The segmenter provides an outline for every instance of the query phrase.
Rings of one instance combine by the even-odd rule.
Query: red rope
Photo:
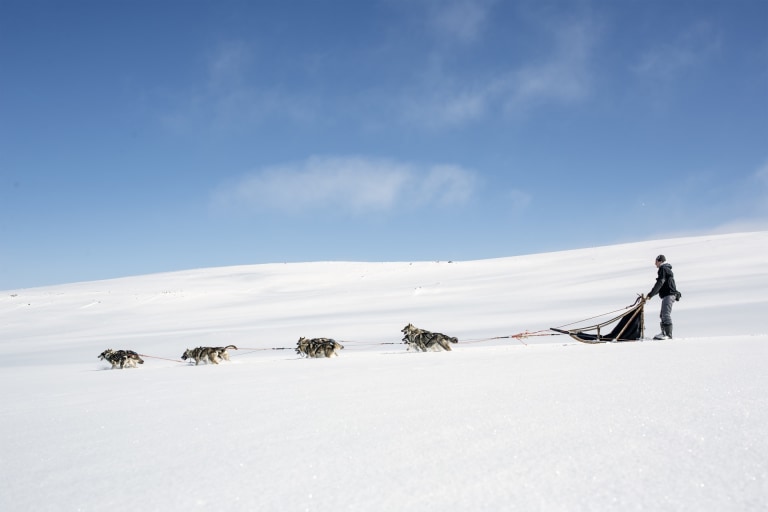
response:
[[[137,354],[142,357],[158,359],[176,362],[181,363],[185,362],[184,361],[175,359],[171,359],[155,356],[148,355],[144,354]]]
[[[244,347],[238,347],[237,350],[257,351],[278,350],[289,350],[293,348],[295,347],[271,347],[263,348],[265,347],[260,348]]]
[[[349,343],[358,345],[369,346],[384,345],[399,344],[403,342],[388,342],[368,341],[346,340],[339,340],[340,343]]]
[[[645,302],[646,298],[642,295],[639,295],[635,302],[632,305],[609,312],[598,315],[588,318],[559,326],[557,328],[561,328],[595,319],[603,316],[607,316],[625,310],[635,307],[641,301]]]
[[[562,334],[560,333],[552,333],[547,330],[542,330],[533,332],[527,331],[515,334],[478,339],[460,340],[459,343],[464,344],[478,343],[488,341],[502,339],[515,339],[527,346],[528,344],[522,339],[526,338],[540,336],[553,336]],[[243,350],[248,352],[237,354],[232,354],[232,356],[239,356],[254,352],[276,350],[292,350],[296,347],[269,347],[265,348],[239,347],[235,350],[239,351]],[[347,344],[353,344],[357,346],[369,346],[392,345],[402,344],[404,342],[367,342],[352,340],[338,340],[342,343]],[[181,360],[165,358],[143,354],[137,354],[142,357],[164,360],[181,363],[185,362]]]

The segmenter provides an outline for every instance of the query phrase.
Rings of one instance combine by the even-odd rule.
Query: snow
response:
[[[367,263],[339,262],[258,265],[209,269],[1,292],[0,297],[0,379],[4,408],[0,429],[1,511],[179,510],[382,511],[511,510],[765,510],[768,506],[768,398],[768,329],[763,321],[768,302],[768,231],[674,239],[480,261]],[[664,252],[674,269],[683,298],[674,308],[676,340],[594,345],[580,344],[566,336],[488,339],[560,326],[629,306],[639,293],[648,293],[655,279],[654,256]],[[400,329],[407,324],[460,337],[452,352],[412,353],[400,343]],[[339,358],[299,359],[292,349],[299,337],[333,337],[346,345]],[[231,362],[196,366],[178,361],[186,347],[235,344]],[[96,358],[105,348],[128,348],[149,356],[138,369],[114,370]],[[646,336],[658,333],[658,298],[646,305]]]

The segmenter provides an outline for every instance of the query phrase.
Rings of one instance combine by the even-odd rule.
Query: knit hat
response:
[[[662,254],[661,254],[656,257],[656,261],[664,263],[666,260],[665,256]]]

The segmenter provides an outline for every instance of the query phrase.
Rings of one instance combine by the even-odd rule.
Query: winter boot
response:
[[[673,324],[669,323],[667,324],[663,324],[662,327],[663,331],[666,335],[668,339],[672,339],[673,337],[672,333],[673,331]]]
[[[653,339],[656,340],[664,340],[669,339],[669,336],[667,335],[666,328],[668,324],[662,324],[664,323],[660,324],[661,331],[659,334],[655,335]]]

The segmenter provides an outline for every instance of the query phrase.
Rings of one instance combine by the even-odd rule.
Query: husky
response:
[[[136,352],[132,350],[119,350],[107,349],[98,356],[98,359],[107,361],[111,364],[112,369],[119,368],[121,369],[126,368],[136,368],[138,364],[144,364],[144,362]]]
[[[302,357],[315,358],[328,358],[338,356],[338,351],[345,348],[335,340],[328,338],[317,338],[309,339],[302,337],[297,341],[296,353]]]
[[[225,347],[197,347],[193,349],[186,349],[182,356],[181,355],[182,360],[193,359],[195,360],[195,365],[199,365],[202,360],[214,364],[218,364],[222,359],[229,361],[230,359],[227,350],[232,349],[237,350],[237,347],[233,345],[229,345]]]
[[[415,327],[410,323],[400,331],[404,333],[403,342],[408,345],[408,351],[412,348],[417,351],[427,352],[428,351],[441,351],[439,350],[451,351],[451,343],[458,343],[457,337],[451,337],[441,333],[435,333]]]
[[[298,340],[297,345],[295,350],[297,354],[303,357],[314,357],[314,347],[310,340],[304,337],[302,337]]]
[[[229,345],[225,347],[216,347],[218,357],[227,361],[231,361],[228,353],[228,349],[238,350],[238,348],[234,345]]]

